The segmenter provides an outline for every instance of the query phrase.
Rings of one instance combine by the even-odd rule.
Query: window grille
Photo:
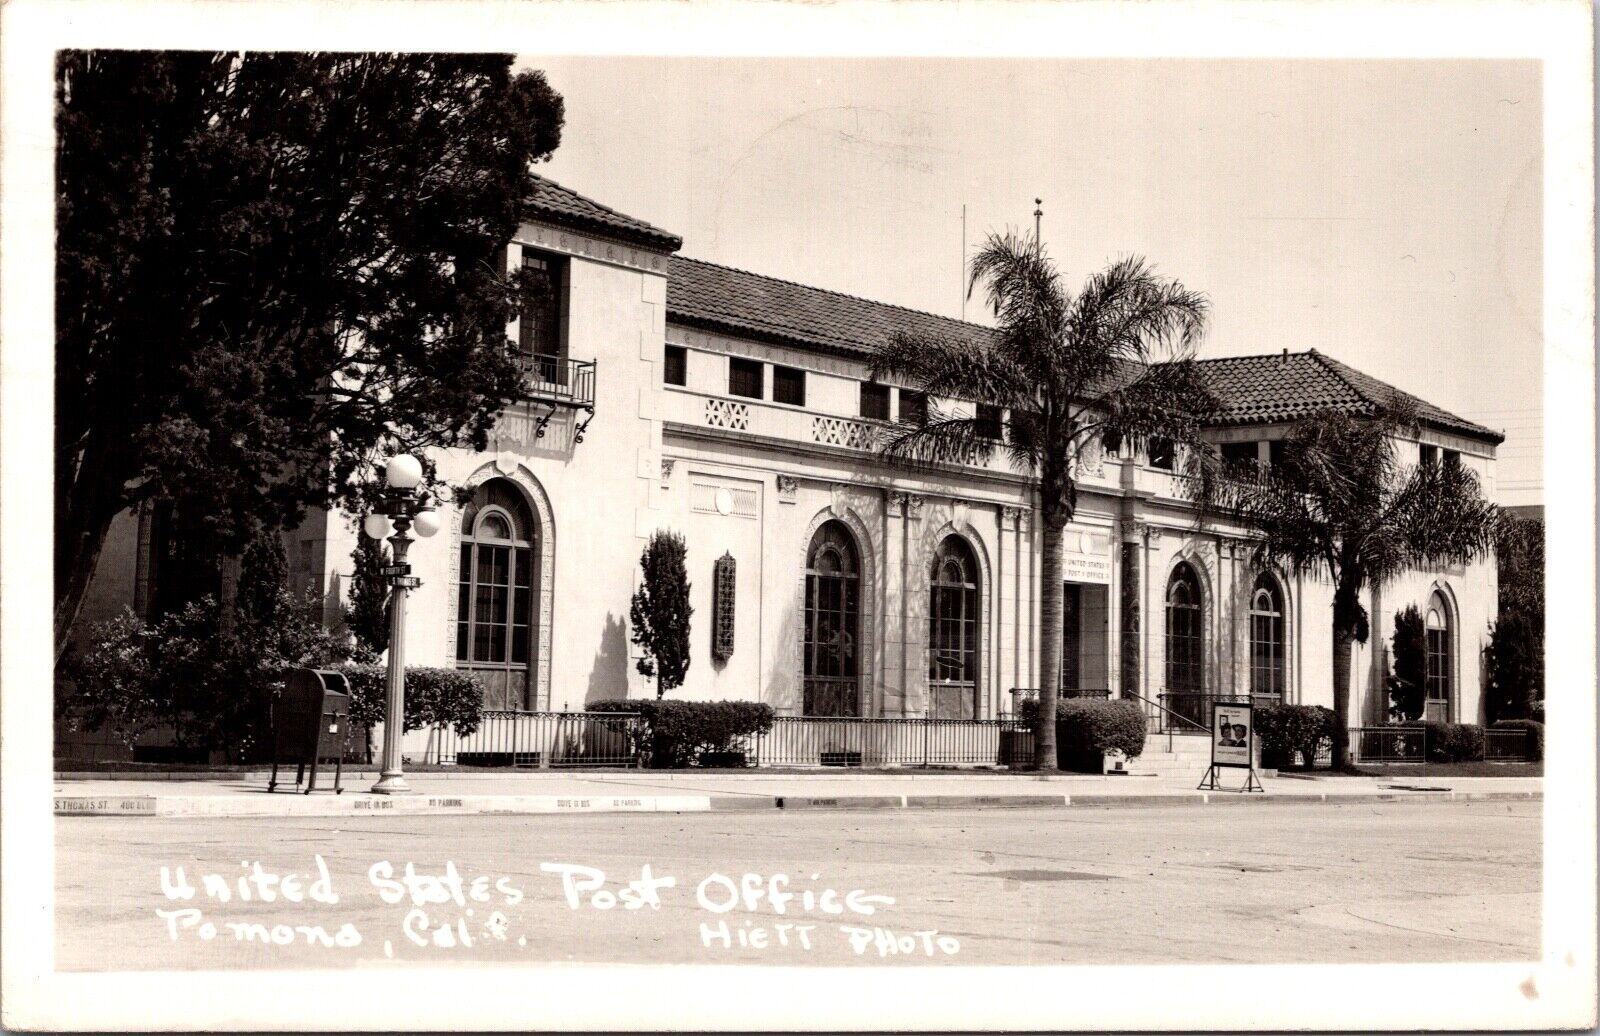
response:
[[[726,553],[714,563],[713,641],[712,648],[713,659],[725,662],[733,654],[735,641],[735,608],[736,562],[731,553]]]

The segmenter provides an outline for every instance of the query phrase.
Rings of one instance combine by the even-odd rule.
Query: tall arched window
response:
[[[531,510],[519,490],[508,480],[496,478],[480,486],[464,509],[458,586],[456,652],[458,667],[473,670],[485,687],[485,707],[526,708],[531,703],[531,658],[539,647],[533,643],[533,592],[539,531]]]
[[[858,650],[860,617],[859,555],[850,531],[839,521],[828,521],[816,530],[808,551],[803,642],[803,713],[809,716],[859,716],[861,711]]]
[[[1181,562],[1174,570],[1169,581],[1166,598],[1166,687],[1169,693],[1198,694],[1203,688],[1202,665],[1202,597],[1197,576],[1188,562]]]
[[[1250,670],[1252,695],[1280,700],[1285,690],[1285,630],[1283,597],[1276,579],[1265,572],[1257,577],[1252,595],[1250,610]]]
[[[1448,607],[1440,594],[1436,591],[1430,599],[1425,621],[1426,666],[1425,685],[1426,691],[1425,720],[1437,722],[1449,722],[1453,695],[1452,676],[1452,640]]]
[[[944,540],[934,554],[930,583],[929,681],[930,713],[934,718],[973,719],[978,716],[979,627],[979,571],[971,549],[961,537],[952,534]]]

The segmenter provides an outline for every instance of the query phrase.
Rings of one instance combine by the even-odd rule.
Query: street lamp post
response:
[[[388,538],[392,546],[392,565],[388,578],[392,589],[381,775],[371,791],[378,794],[397,794],[411,791],[404,778],[401,751],[405,715],[404,658],[405,606],[409,589],[419,584],[410,574],[406,556],[413,538],[407,533],[414,529],[419,537],[431,537],[441,525],[430,495],[417,492],[422,479],[422,466],[416,458],[403,454],[390,458],[385,469],[385,488],[380,497],[380,509],[365,518],[363,525],[368,535],[378,541]]]

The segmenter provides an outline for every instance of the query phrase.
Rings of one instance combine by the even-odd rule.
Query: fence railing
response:
[[[1529,732],[1522,729],[1486,729],[1484,733],[1485,745],[1485,761],[1522,761],[1529,759]]]
[[[1352,730],[1352,742],[1356,759],[1363,762],[1400,763],[1427,763],[1428,732],[1426,727],[1392,725],[1375,727],[1359,727]]]
[[[770,732],[751,739],[759,765],[860,767],[867,766],[1000,765],[1009,762],[1008,745],[1016,732],[1027,732],[1027,726],[1015,720],[956,720],[931,718],[848,719],[777,717]]]
[[[423,762],[428,764],[539,768],[585,766],[638,766],[636,743],[643,721],[635,715],[574,712],[519,712],[495,711],[484,713],[478,731],[463,738],[448,727],[429,730]]]
[[[1032,733],[1015,719],[957,720],[930,718],[855,719],[849,718],[776,717],[770,732],[734,739],[731,755],[708,761],[718,765],[832,767],[1008,765],[1012,759],[1032,758]],[[494,712],[485,712],[478,731],[464,737],[445,727],[428,731],[420,762],[427,764],[539,768],[587,766],[639,767],[644,720],[634,715],[573,712]]]

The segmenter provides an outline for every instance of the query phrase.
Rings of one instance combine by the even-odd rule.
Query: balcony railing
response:
[[[595,361],[540,354],[518,354],[515,358],[519,362],[523,376],[523,397],[527,402],[548,408],[538,422],[535,435],[541,438],[550,419],[558,409],[567,408],[585,411],[588,415],[575,430],[574,441],[583,442],[583,434],[593,417],[595,406]]]

